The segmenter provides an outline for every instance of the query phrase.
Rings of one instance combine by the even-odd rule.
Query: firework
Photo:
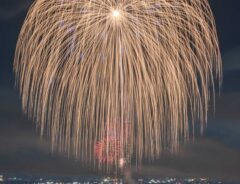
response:
[[[21,31],[17,45],[15,58],[14,69],[22,100],[23,111],[38,124],[42,135],[46,133],[51,137],[53,147],[72,154],[83,162],[103,168],[108,168],[109,163],[95,163],[94,148],[97,143],[107,137],[110,130],[106,127],[106,123],[118,118],[111,131],[120,134],[119,141],[124,149],[130,148],[129,152],[139,165],[144,160],[154,160],[158,158],[165,147],[175,152],[181,141],[188,140],[190,125],[197,121],[201,122],[202,130],[207,119],[208,105],[211,93],[214,99],[215,82],[221,83],[221,61],[214,19],[209,6],[208,0],[68,0],[36,0],[30,9]],[[126,136],[124,125],[125,120],[130,122],[127,130],[130,137]],[[107,147],[111,147],[111,141],[106,141]],[[110,152],[106,152],[108,157]]]
[[[124,146],[124,142],[121,142],[121,137],[125,137],[126,141],[131,139],[131,135],[129,133],[129,122],[120,123],[119,121],[114,121],[106,123],[106,133],[107,131],[106,137],[105,137],[97,142],[95,146],[95,152],[96,158],[100,165],[104,165],[103,166],[107,164],[112,166],[112,169],[117,170],[117,168],[123,168],[126,163],[130,161],[131,153],[130,149],[131,145],[129,144],[125,144]]]

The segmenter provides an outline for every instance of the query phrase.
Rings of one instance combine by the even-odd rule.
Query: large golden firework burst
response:
[[[209,98],[212,92],[214,99],[214,80],[221,81],[221,61],[214,19],[207,0],[36,0],[30,9],[20,34],[16,50],[14,68],[18,85],[21,93],[23,109],[37,124],[42,134],[46,132],[50,135],[53,147],[73,155],[81,161],[108,171],[112,166],[98,162],[94,156],[94,146],[108,135],[109,127],[120,135],[118,150],[122,156],[126,151],[140,164],[143,160],[152,160],[157,159],[165,147],[175,151],[182,140],[187,140],[189,136],[190,122],[200,121],[203,128],[207,118]],[[126,120],[128,123],[128,132],[130,136],[125,136],[125,124]],[[117,160],[113,166],[118,167]],[[108,151],[108,146],[104,153]]]

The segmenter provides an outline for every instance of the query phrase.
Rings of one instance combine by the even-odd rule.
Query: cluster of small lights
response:
[[[41,178],[36,177],[14,176],[9,177],[7,176],[0,175],[0,183],[10,183],[15,184],[13,183],[23,184],[27,183],[42,184],[100,184],[98,183],[105,184],[125,184],[124,179],[120,178],[116,178],[106,177],[102,178],[98,177],[89,177],[61,178],[55,177],[49,178],[45,177]],[[218,181],[211,181],[210,179],[204,178],[187,178],[183,179],[177,178],[170,178],[166,177],[161,179],[145,178],[138,179],[136,180],[136,184],[237,184],[235,183],[226,183]]]

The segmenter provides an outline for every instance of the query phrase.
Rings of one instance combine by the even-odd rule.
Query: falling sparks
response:
[[[76,0],[36,0],[28,13],[20,34],[16,50],[14,68],[17,83],[20,89],[23,109],[37,124],[43,136],[46,132],[51,138],[53,148],[67,152],[83,162],[106,171],[113,167],[118,167],[119,157],[113,162],[102,162],[95,158],[94,150],[98,143],[104,142],[106,149],[102,149],[98,155],[115,156],[124,158],[125,154],[116,154],[109,147],[116,144],[111,141],[102,141],[111,133],[117,136],[119,146],[112,146],[117,151],[129,154],[139,165],[144,160],[153,160],[158,159],[164,147],[176,152],[180,142],[188,140],[191,122],[199,121],[202,129],[207,120],[208,104],[212,93],[214,99],[215,81],[221,83],[221,61],[214,19],[207,0]]]

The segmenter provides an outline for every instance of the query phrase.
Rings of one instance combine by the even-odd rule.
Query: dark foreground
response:
[[[119,179],[107,177],[93,177],[95,176],[89,177],[91,176],[83,177],[49,177],[25,175],[16,175],[0,174],[0,183],[13,184],[66,184],[125,184],[124,179],[118,178]],[[171,178],[165,177],[167,178],[144,178],[136,179],[136,184],[236,184],[238,183],[230,182],[226,182],[216,181],[210,180],[206,178]]]

